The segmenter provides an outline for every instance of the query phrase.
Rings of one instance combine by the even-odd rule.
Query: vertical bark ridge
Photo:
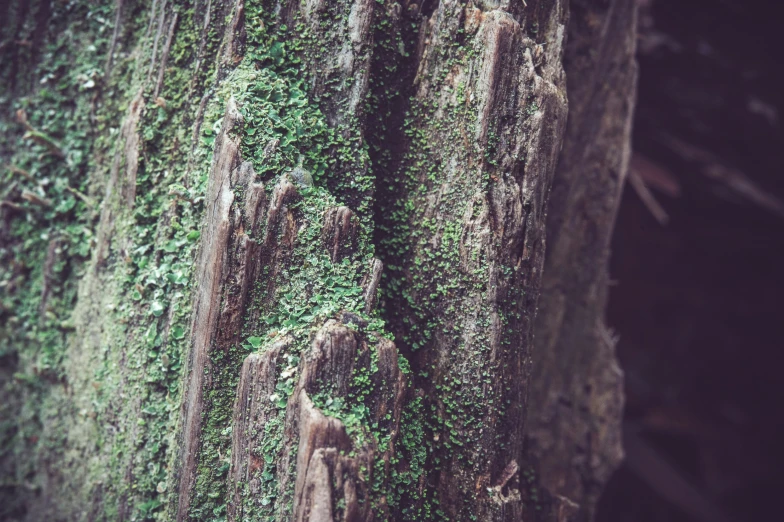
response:
[[[637,4],[617,0],[600,5],[580,0],[572,2],[568,47],[564,61],[567,75],[570,108],[568,126],[548,209],[548,244],[533,355],[535,361],[530,390],[529,459],[536,472],[539,486],[552,495],[561,520],[591,520],[602,488],[622,459],[621,426],[623,405],[622,374],[614,353],[615,343],[603,320],[607,297],[609,245],[629,159],[631,126],[637,74],[635,58]]]
[[[231,212],[234,201],[232,174],[240,165],[239,144],[230,135],[243,120],[231,100],[223,124],[223,131],[216,141],[216,150],[207,188],[208,216],[202,232],[202,241],[196,277],[201,281],[195,297],[191,337],[192,348],[189,357],[190,377],[187,384],[184,405],[183,440],[182,445],[183,463],[180,472],[178,502],[178,520],[184,517],[190,503],[190,494],[193,484],[198,452],[197,446],[204,400],[203,395],[205,372],[207,365],[208,351],[218,334],[218,326],[229,326],[228,332],[235,333],[238,329],[237,321],[241,315],[230,310],[221,312],[220,307],[222,294],[230,292],[232,288],[227,284],[230,276],[241,277],[244,271],[237,269],[235,274],[231,273],[231,263],[236,261],[241,268],[245,262],[245,256],[230,257],[233,245],[235,251],[243,239],[241,229],[235,236],[235,228],[239,223],[232,219]],[[234,306],[243,306],[235,301]]]
[[[557,159],[566,117],[566,100],[560,63],[566,13],[562,3],[531,3],[530,10],[497,2],[440,2],[429,11],[410,6],[408,15],[418,21],[419,30],[411,50],[413,75],[410,86],[400,86],[410,93],[408,110],[396,140],[401,142],[391,170],[383,180],[395,197],[381,202],[380,215],[386,229],[378,244],[389,275],[384,286],[384,306],[401,350],[410,357],[416,385],[424,391],[424,426],[432,435],[421,441],[427,449],[425,473],[432,488],[410,493],[408,499],[423,515],[432,508],[448,519],[519,520],[522,514],[520,465],[524,457],[523,439],[532,329],[543,259],[545,200]],[[541,22],[537,36],[528,28]],[[549,45],[547,53],[538,42]]]

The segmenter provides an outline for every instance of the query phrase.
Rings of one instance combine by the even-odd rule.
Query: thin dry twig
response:
[[[628,178],[630,184],[638,196],[645,206],[657,221],[662,225],[666,225],[669,220],[669,216],[648,188],[637,170],[631,168]]]

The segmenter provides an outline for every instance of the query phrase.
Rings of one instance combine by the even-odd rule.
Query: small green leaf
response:
[[[193,242],[199,239],[200,237],[200,232],[196,230],[194,230],[187,234],[186,239],[192,242]]]
[[[55,210],[60,213],[64,213],[70,210],[75,206],[76,202],[75,198],[69,197],[59,203]]]
[[[255,349],[258,349],[261,345],[263,340],[261,337],[257,337],[253,336],[255,337],[249,337],[247,340],[250,345]]]
[[[188,277],[179,270],[176,270],[176,271],[166,274],[166,278],[170,283],[175,284],[183,284],[187,283]]]
[[[155,343],[157,333],[154,323],[148,329],[145,335],[145,340],[148,347],[153,347]]]
[[[158,301],[153,301],[150,307],[150,310],[152,314],[156,317],[160,317],[163,313],[164,312],[164,308],[163,304]]]
[[[185,332],[184,330],[181,326],[177,325],[171,328],[171,337],[177,340],[183,339],[185,336]]]

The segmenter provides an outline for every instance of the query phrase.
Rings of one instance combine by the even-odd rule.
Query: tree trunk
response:
[[[626,166],[635,75],[633,2],[620,0],[598,7],[574,0],[571,22],[565,0],[460,2],[209,0],[99,3],[19,0],[1,5],[3,175],[0,262],[3,407],[0,514],[12,520],[472,520],[493,521],[589,519],[602,484],[619,460],[620,377],[602,321],[608,241]],[[553,238],[545,263],[545,232]]]
[[[569,40],[564,61],[568,82],[569,121],[548,204],[548,245],[535,331],[534,369],[529,394],[530,410],[527,429],[529,462],[537,466],[542,485],[554,496],[555,503],[578,520],[590,520],[603,487],[622,459],[621,424],[623,409],[623,376],[615,358],[615,339],[604,323],[607,294],[610,239],[630,156],[630,137],[637,73],[635,58],[636,36],[636,4],[623,0],[604,2],[571,0]]]

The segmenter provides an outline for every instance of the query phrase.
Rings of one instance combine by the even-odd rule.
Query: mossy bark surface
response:
[[[473,520],[570,519],[574,512],[589,513],[597,488],[559,490],[556,471],[577,442],[563,439],[564,455],[544,454],[526,439],[530,395],[549,396],[537,385],[567,368],[549,363],[538,370],[534,336],[548,228],[569,235],[546,208],[553,175],[580,165],[578,151],[596,145],[595,196],[610,202],[593,258],[574,295],[604,284],[605,246],[625,158],[607,152],[628,145],[628,126],[603,125],[597,139],[567,125],[568,5],[562,0],[401,2],[389,0],[236,0],[67,2],[7,2],[0,7],[2,208],[0,256],[3,422],[0,426],[1,516],[13,520]],[[571,321],[561,339],[584,339],[604,304],[597,298],[584,321]],[[633,16],[615,16],[613,10],[593,13],[594,24],[614,19],[613,34],[633,35]],[[628,101],[612,117],[628,115],[633,84],[624,75],[609,96]],[[616,465],[617,441],[608,435],[600,441],[606,470]],[[568,217],[586,196],[579,190],[555,209]],[[607,381],[600,367],[571,365],[588,380]],[[575,68],[575,79],[595,77],[602,59]],[[598,30],[589,37],[605,57],[609,38]],[[559,173],[562,186],[581,187],[580,180]],[[610,403],[620,400],[618,388],[606,387]],[[604,121],[600,114],[580,112],[580,119]],[[585,247],[559,241],[572,254]]]

